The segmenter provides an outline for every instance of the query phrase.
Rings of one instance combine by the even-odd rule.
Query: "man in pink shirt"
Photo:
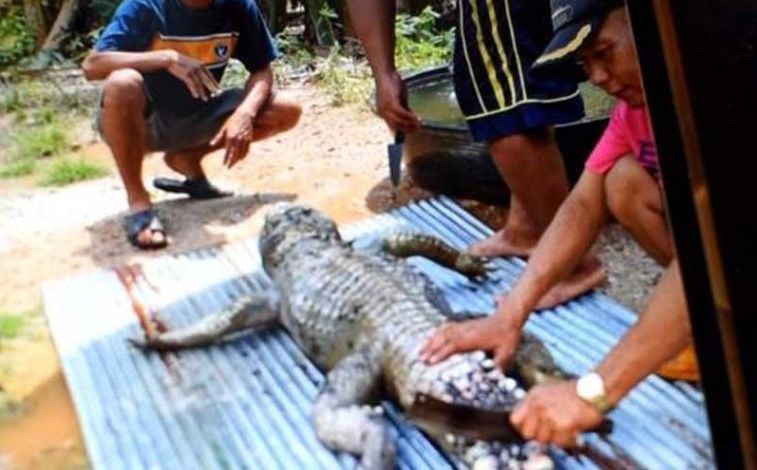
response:
[[[636,384],[684,350],[690,341],[690,329],[681,280],[665,218],[663,201],[657,177],[656,152],[646,115],[645,100],[632,36],[623,3],[610,0],[551,0],[554,39],[533,67],[556,66],[571,58],[580,60],[590,80],[620,101],[604,134],[587,161],[585,171],[538,243],[522,276],[509,294],[499,298],[496,313],[488,318],[442,325],[426,342],[422,354],[427,362],[435,363],[457,352],[478,349],[491,351],[497,363],[503,366],[509,362],[522,335],[522,327],[530,313],[547,292],[560,296],[559,289],[571,289],[570,282],[561,282],[582,259],[596,239],[608,216],[612,215],[631,232],[645,250],[667,269],[657,285],[653,296],[636,323],[596,367],[578,379],[539,386],[532,389],[511,416],[512,423],[526,438],[568,446],[575,445],[578,434],[599,424],[604,414],[619,402]]]

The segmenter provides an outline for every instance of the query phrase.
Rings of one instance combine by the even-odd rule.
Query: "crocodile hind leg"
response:
[[[381,408],[367,405],[375,400],[381,384],[381,357],[377,349],[363,348],[342,360],[328,373],[325,384],[315,401],[313,408],[313,420],[316,433],[319,439],[330,448],[361,455],[361,464],[364,469],[369,470],[394,468],[395,449]]]
[[[175,350],[184,348],[204,346],[220,340],[227,335],[243,330],[266,326],[276,322],[277,318],[278,300],[276,296],[269,294],[254,294],[240,298],[229,307],[216,314],[208,316],[195,323],[189,325],[185,327],[171,330],[142,339],[129,339],[134,345],[144,348],[160,350]]]

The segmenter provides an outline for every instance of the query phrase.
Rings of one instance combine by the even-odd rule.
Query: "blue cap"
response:
[[[532,65],[532,70],[565,63],[566,61],[574,59],[576,51],[596,35],[608,13],[614,9],[624,5],[623,0],[551,0],[551,14],[554,36],[542,54]]]

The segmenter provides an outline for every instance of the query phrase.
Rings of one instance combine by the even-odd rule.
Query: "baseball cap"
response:
[[[623,0],[550,0],[551,14],[554,36],[542,54],[535,61],[532,66],[532,70],[541,69],[564,63],[573,59],[577,50],[596,35],[608,13],[612,10],[625,4]]]

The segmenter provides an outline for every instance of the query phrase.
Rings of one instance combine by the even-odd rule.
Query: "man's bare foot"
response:
[[[488,238],[473,244],[466,250],[472,255],[485,257],[508,256],[512,256],[529,257],[535,245],[535,241],[519,240],[515,239],[507,235],[510,231],[506,232],[504,229],[498,231]]]
[[[141,249],[154,249],[161,248],[167,245],[168,241],[162,224],[153,208],[148,205],[145,209],[143,204],[136,204],[137,209],[130,208],[130,212],[123,219],[125,233],[128,240],[134,247]]]
[[[550,308],[574,298],[587,292],[606,281],[607,277],[604,268],[598,258],[592,254],[588,254],[582,261],[580,265],[566,278],[556,285],[542,297],[536,307],[536,310]]]

